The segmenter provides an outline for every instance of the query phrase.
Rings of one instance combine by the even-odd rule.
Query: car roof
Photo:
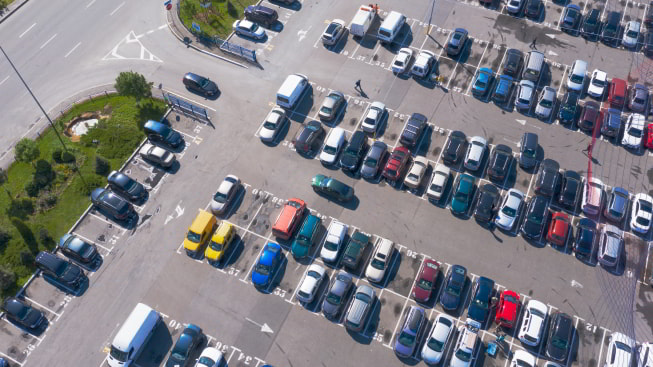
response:
[[[560,167],[559,163],[557,161],[550,159],[544,159],[541,163],[543,169],[553,170],[558,171]]]

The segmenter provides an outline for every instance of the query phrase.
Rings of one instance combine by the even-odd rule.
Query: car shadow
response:
[[[308,119],[308,115],[313,107],[314,101],[313,87],[309,84],[301,99],[294,109],[290,110],[286,110],[288,119],[300,123],[304,123]]]
[[[286,3],[282,1],[274,0],[269,0],[272,4],[276,5],[280,8],[289,9],[296,11],[300,11],[302,7],[302,3],[299,1],[294,1],[289,4]]]
[[[232,240],[233,243],[229,246],[228,250],[224,253],[221,261],[217,262],[218,263],[209,261],[210,265],[223,270],[235,263],[239,259],[240,255],[244,252],[245,247],[244,242],[240,234],[236,233]]]
[[[149,341],[145,344],[142,352],[134,364],[143,367],[157,367],[162,363],[173,344],[173,335],[183,332],[183,327],[175,328],[171,328],[172,332],[166,327],[166,321],[161,320],[156,326]]]

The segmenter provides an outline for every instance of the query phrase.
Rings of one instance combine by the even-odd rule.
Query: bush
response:
[[[5,213],[10,217],[15,217],[24,220],[26,220],[28,216],[34,213],[34,205],[32,199],[28,198],[23,198],[19,199],[11,200],[10,204]]]
[[[0,263],[0,290],[5,291],[14,286],[16,281],[16,276],[13,270],[9,268],[7,264]]]
[[[41,188],[41,187],[36,181],[32,180],[25,185],[24,188],[29,197],[37,197]]]
[[[39,186],[41,188],[49,185],[54,178],[55,177],[55,173],[52,168],[51,164],[47,161],[43,159],[39,159],[36,163],[35,167],[35,171],[33,177],[33,181],[37,183]]]
[[[11,238],[11,234],[5,229],[4,228],[0,228],[0,249],[3,249],[7,244]]]
[[[29,266],[33,265],[35,260],[35,256],[31,253],[28,251],[21,251],[20,254],[20,258],[21,264],[25,266]]]
[[[56,148],[52,153],[52,160],[58,163],[62,163],[62,149],[58,148]]]
[[[84,175],[84,179],[88,185],[84,186],[83,180],[75,180],[72,187],[75,191],[84,195],[89,195],[95,189],[99,187],[103,187],[105,184],[104,177],[95,175],[89,176]]]
[[[96,155],[95,166],[95,173],[99,175],[105,176],[110,172],[111,168],[109,161],[103,157],[99,155]]]
[[[24,162],[31,162],[39,157],[40,153],[39,149],[35,141],[31,139],[27,138],[22,138],[16,145],[14,149],[15,155],[16,160]]]
[[[39,229],[38,237],[39,235],[39,240],[41,244],[46,245],[50,244],[54,242],[52,237],[47,229],[43,227]]]
[[[142,98],[147,98],[152,96],[151,90],[153,83],[147,81],[143,75],[132,71],[127,72],[121,72],[116,79],[115,87],[119,94],[123,96],[130,96],[135,98],[138,103]]]
[[[227,11],[229,15],[233,18],[239,18],[239,13],[235,6],[230,2],[232,1],[228,1],[227,4]]]
[[[44,195],[42,195],[42,197],[38,199],[38,203],[37,204],[39,208],[42,212],[46,211],[51,208],[55,206],[58,200],[58,196],[52,193],[47,193]]]
[[[64,151],[61,155],[61,161],[64,163],[70,163],[74,161],[75,161],[75,156],[72,152],[68,151]]]

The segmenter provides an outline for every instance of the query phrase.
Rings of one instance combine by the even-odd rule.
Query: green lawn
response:
[[[235,20],[243,18],[243,11],[246,7],[257,3],[258,0],[182,0],[180,6],[180,17],[182,21],[187,28],[191,28],[193,22],[199,25],[202,32],[209,36],[216,35],[224,40],[232,32],[232,25]],[[210,2],[211,6],[205,8],[200,4],[207,4]]]
[[[68,149],[74,152],[81,176],[75,172],[74,164],[59,163],[53,162],[52,152],[61,148],[60,143],[52,129],[47,129],[37,141],[40,152],[40,158],[51,162],[57,176],[49,187],[40,192],[39,196],[30,199],[34,204],[35,210],[33,214],[25,216],[21,222],[10,217],[8,210],[12,201],[16,202],[29,197],[24,189],[25,184],[31,181],[34,170],[32,163],[16,162],[8,168],[8,180],[0,191],[0,227],[11,234],[11,238],[5,246],[0,246],[0,263],[9,267],[16,275],[15,286],[2,291],[2,297],[14,294],[31,275],[33,271],[33,256],[41,250],[52,250],[59,237],[66,233],[90,204],[88,191],[106,184],[106,177],[95,174],[95,155],[100,154],[109,161],[112,169],[118,169],[131,154],[144,137],[142,126],[148,119],[160,120],[166,108],[165,103],[159,100],[146,100],[137,105],[134,98],[112,95],[77,105],[54,123],[60,132],[62,125],[82,113],[99,111],[109,117],[101,122],[77,143],[62,135]],[[39,203],[47,196],[57,197],[56,205],[48,209],[40,209]],[[86,189],[82,183],[82,179],[89,185]],[[44,235],[44,229],[50,237]]]

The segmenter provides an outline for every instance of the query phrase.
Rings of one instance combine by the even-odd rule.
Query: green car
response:
[[[319,174],[318,174],[313,177],[311,184],[314,191],[319,194],[322,194],[337,201],[346,202],[350,201],[354,196],[354,189],[351,187],[333,178]]]
[[[455,215],[460,215],[465,214],[468,210],[470,206],[472,199],[474,195],[475,179],[474,177],[468,174],[461,174],[460,178],[455,186],[455,190],[453,196],[450,211]]]
[[[291,252],[294,257],[299,258],[303,258],[307,256],[314,245],[319,240],[318,235],[321,219],[313,214],[307,216],[302,225],[301,228],[291,246]]]

